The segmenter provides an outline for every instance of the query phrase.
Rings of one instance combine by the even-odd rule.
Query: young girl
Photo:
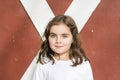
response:
[[[70,16],[64,15],[61,15],[54,17],[48,24],[45,30],[44,35],[43,35],[45,39],[42,44],[41,46],[41,50],[40,51],[37,65],[33,78],[33,80],[93,80],[93,77],[91,67],[87,58],[82,48],[81,49],[81,44],[79,39],[77,27],[74,21]]]

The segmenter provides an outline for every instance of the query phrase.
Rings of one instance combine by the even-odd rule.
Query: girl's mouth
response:
[[[63,46],[54,46],[57,48],[61,48]]]

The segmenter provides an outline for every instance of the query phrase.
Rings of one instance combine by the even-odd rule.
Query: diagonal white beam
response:
[[[54,15],[49,6],[47,2],[45,1],[47,0],[20,0],[24,7],[30,18],[38,31],[40,35],[42,35],[45,27],[49,20],[53,17],[54,17]]]
[[[72,18],[73,16],[73,18],[75,21],[79,31],[81,31],[84,26],[88,20],[95,9],[100,2],[100,0],[73,0],[73,2],[72,3],[66,11],[65,14],[70,15]]]

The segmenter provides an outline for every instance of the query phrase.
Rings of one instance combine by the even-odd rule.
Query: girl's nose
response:
[[[56,38],[56,43],[61,43],[61,38],[59,37]]]

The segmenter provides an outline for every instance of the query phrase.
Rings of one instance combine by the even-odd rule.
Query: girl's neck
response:
[[[70,54],[55,54],[54,57],[56,60],[66,60],[64,61],[69,60],[70,60],[69,55]]]

